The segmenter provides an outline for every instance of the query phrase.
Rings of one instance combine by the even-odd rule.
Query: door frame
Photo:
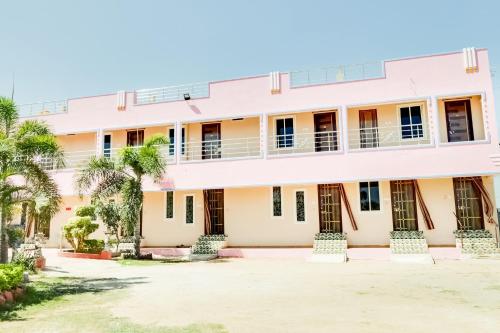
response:
[[[482,199],[483,201],[482,196],[479,190],[473,182],[471,186],[475,189],[474,190],[478,196],[479,203],[479,207],[480,213],[479,211],[480,221],[480,229],[468,229],[471,230],[481,230],[485,229],[484,220],[484,209]],[[460,181],[463,178],[468,178],[472,182],[471,177],[457,177],[453,178],[453,191],[455,206],[456,220],[457,218],[456,224],[457,222],[457,229],[461,230],[460,226],[458,222],[459,217],[458,214],[459,210],[456,189],[456,182]],[[482,179],[479,180],[482,182]]]
[[[323,231],[322,228],[322,224],[324,224],[321,211],[321,192],[320,188],[324,186],[335,186],[339,192],[338,194],[339,202],[339,210],[340,208],[339,217],[339,231],[333,231],[336,232],[343,232],[342,210],[342,200],[340,190],[340,183],[335,183],[331,184],[318,184],[317,187],[318,204],[319,224],[319,232],[322,233],[330,233],[327,231]]]
[[[458,99],[456,100],[448,100],[444,101],[444,106],[446,126],[447,138],[448,142],[465,142],[463,141],[450,141],[450,126],[449,122],[447,105],[448,103],[459,102],[464,102],[466,110],[465,111],[467,123],[468,139],[468,141],[474,141],[473,121],[472,117],[471,104],[471,100],[469,99]]]
[[[333,110],[332,111],[313,113],[314,133],[314,148],[315,152],[334,151],[338,150],[337,121],[337,112]],[[321,142],[321,138],[316,137],[317,133],[322,133],[319,131],[317,131],[317,120],[320,116],[330,115],[331,124],[332,130],[331,129],[332,135],[332,142],[328,146],[329,150],[318,150],[321,146],[321,144],[318,148],[318,141]]]
[[[201,151],[202,159],[220,159],[222,156],[220,149],[221,147],[221,122],[213,122],[209,123],[202,123],[201,126],[201,140],[202,144]],[[217,147],[219,148],[219,152],[218,153],[216,158],[212,155],[211,155],[207,157],[205,154],[205,144],[206,146],[205,139],[205,129],[209,126],[215,126],[217,130],[218,142],[219,140]]]
[[[395,227],[396,219],[395,217],[393,191],[393,183],[395,187],[397,183],[406,181],[408,182],[412,182],[413,202],[413,209],[414,213],[415,225],[416,229],[407,231],[417,231],[419,230],[418,217],[417,204],[416,191],[415,186],[411,180],[396,180],[394,181],[390,181],[390,189],[391,205],[392,221],[393,227],[393,231],[398,231]]]

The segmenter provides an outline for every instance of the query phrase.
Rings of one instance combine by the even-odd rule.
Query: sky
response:
[[[15,79],[15,100],[19,104],[109,93],[120,91],[223,79],[327,65],[354,64],[410,56],[454,51],[471,46],[488,48],[493,71],[498,111],[500,95],[500,1],[425,0],[411,1],[389,1],[249,0],[174,1],[130,0],[14,1],[0,0],[0,95],[11,96],[13,75]]]

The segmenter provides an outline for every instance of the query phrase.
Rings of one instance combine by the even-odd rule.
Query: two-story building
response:
[[[491,77],[487,49],[467,49],[457,52],[390,60],[380,63],[320,68],[312,70],[273,73],[238,79],[118,93],[21,106],[22,115],[43,120],[50,124],[65,152],[67,168],[51,170],[63,195],[63,205],[47,231],[50,246],[59,246],[61,238],[61,229],[76,207],[89,199],[80,200],[74,188],[74,173],[93,155],[113,156],[123,146],[140,146],[146,137],[161,132],[170,138],[170,145],[161,148],[168,161],[168,172],[160,185],[146,179],[142,223],[143,247],[170,247],[192,245],[202,234],[226,234],[228,247],[311,247],[317,232],[345,232],[350,247],[388,246],[390,232],[394,230],[422,230],[429,246],[455,246],[454,229],[486,229],[495,235],[496,208],[494,204],[493,176],[499,173],[500,163]]]

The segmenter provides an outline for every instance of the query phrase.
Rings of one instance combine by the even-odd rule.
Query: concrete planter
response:
[[[35,265],[37,269],[43,270],[44,269],[46,265],[46,261],[45,257],[38,257],[36,260],[36,261]]]
[[[112,253],[108,251],[103,251],[99,254],[85,253],[81,253],[65,251],[60,251],[58,256],[70,258],[88,259],[107,260],[111,260],[112,258]]]

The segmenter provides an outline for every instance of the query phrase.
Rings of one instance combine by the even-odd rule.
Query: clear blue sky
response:
[[[495,85],[498,111],[500,95],[500,1],[485,1],[435,1],[332,1],[213,0],[209,1],[90,0],[80,1],[26,1],[2,1],[0,20],[0,95],[10,95],[13,71],[16,83],[15,98],[18,103],[22,103],[99,94],[118,91],[260,74],[275,70],[288,70],[320,65],[347,64],[401,57],[458,50],[468,46],[489,48],[491,65],[497,71]]]

